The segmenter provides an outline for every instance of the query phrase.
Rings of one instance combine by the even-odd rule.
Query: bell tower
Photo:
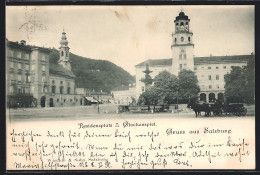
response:
[[[172,73],[177,76],[180,70],[185,69],[191,70],[194,71],[194,62],[193,53],[194,45],[192,39],[193,34],[190,30],[189,23],[190,23],[190,19],[185,14],[182,10],[174,21],[175,27],[175,31],[172,35],[172,43],[171,47],[172,53]]]
[[[69,70],[71,70],[71,64],[70,66],[71,61],[69,59],[69,50],[70,48],[68,47],[68,43],[66,35],[66,34],[63,30],[62,36],[60,42],[60,58],[58,62],[61,65],[66,69]]]

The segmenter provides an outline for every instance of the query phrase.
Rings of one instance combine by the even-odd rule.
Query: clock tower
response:
[[[178,76],[179,71],[183,69],[186,69],[194,71],[194,62],[193,53],[194,45],[192,39],[193,34],[190,30],[189,23],[190,23],[190,19],[186,16],[184,12],[181,11],[174,21],[175,25],[175,31],[172,35],[172,43],[171,47],[172,53],[172,73],[177,76]]]

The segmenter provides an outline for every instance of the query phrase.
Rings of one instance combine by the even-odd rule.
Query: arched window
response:
[[[66,57],[68,57],[68,52],[66,52]]]
[[[185,23],[181,22],[180,27],[181,30],[184,30],[184,24]]]
[[[65,55],[64,54],[62,50],[61,52],[61,56]]]
[[[184,41],[184,37],[181,37],[181,41],[183,42]]]
[[[202,101],[206,102],[206,94],[205,93],[201,93],[200,96],[200,101]]]
[[[191,41],[189,36],[188,39],[189,43]]]
[[[177,42],[177,38],[174,39],[175,43]]]
[[[210,93],[209,96],[209,102],[214,102],[216,98],[215,99],[215,94],[214,93]]]

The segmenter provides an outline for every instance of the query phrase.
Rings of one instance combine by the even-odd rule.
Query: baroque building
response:
[[[199,82],[200,90],[199,96],[199,100],[208,102],[213,101],[216,99],[223,101],[224,99],[225,86],[224,75],[230,72],[233,66],[238,66],[242,67],[247,65],[247,62],[251,59],[255,59],[255,56],[253,54],[247,55],[218,56],[200,57],[194,57],[193,53],[194,45],[192,38],[193,34],[190,30],[189,23],[190,25],[190,20],[184,12],[180,12],[174,21],[175,29],[174,33],[172,33],[172,43],[171,47],[172,53],[172,58],[166,59],[150,59],[143,62],[135,66],[136,74],[136,97],[139,97],[140,94],[145,91],[145,84],[141,80],[145,78],[145,74],[143,72],[146,68],[147,63],[151,71],[151,78],[153,78],[161,72],[165,70],[177,76],[180,70],[185,69],[194,71],[197,76]]]
[[[62,36],[60,43],[60,57],[58,63],[50,63],[49,58],[50,50],[46,48],[35,46],[26,45],[26,43],[23,39],[20,43],[6,40],[6,51],[7,55],[6,60],[6,95],[28,94],[32,94],[37,100],[37,106],[46,107],[62,106],[66,106],[83,105],[82,100],[82,96],[75,94],[75,76],[71,69],[70,61],[69,56],[69,49],[65,31],[64,33],[63,31]]]

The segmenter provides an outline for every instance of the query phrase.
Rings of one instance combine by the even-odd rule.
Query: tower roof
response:
[[[66,34],[63,30],[62,35],[60,42],[61,45],[68,45],[67,36],[66,38]]]
[[[186,14],[185,16],[185,14],[182,10],[179,14],[179,16],[177,16],[174,22],[180,20],[190,20]]]

